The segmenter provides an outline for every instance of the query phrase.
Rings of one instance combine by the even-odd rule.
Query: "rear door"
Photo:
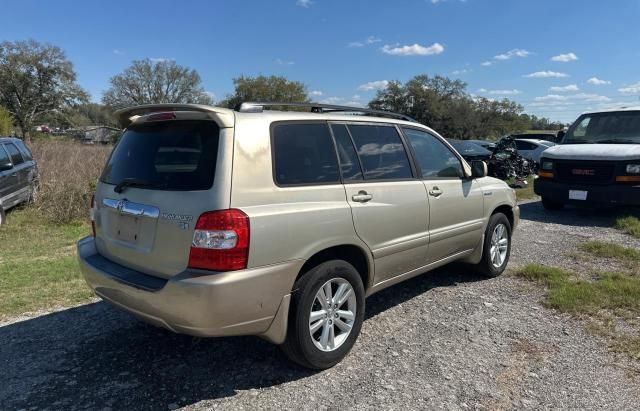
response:
[[[442,139],[424,130],[406,127],[403,131],[412,148],[423,183],[429,197],[429,233],[430,237],[429,250],[429,262],[436,262],[445,258],[474,249],[482,237],[484,209],[484,198],[480,184],[474,179],[466,178],[461,160]]]
[[[415,176],[402,137],[394,125],[377,123],[371,124],[335,124],[331,125],[339,154],[347,198],[352,209],[353,221],[357,234],[369,247],[373,253],[375,266],[375,284],[425,265],[427,256],[429,205],[424,185]]]
[[[29,188],[27,179],[28,167],[16,145],[12,143],[5,143],[5,148],[10,157],[13,164],[13,171],[10,175],[10,177],[15,178],[14,183],[14,188],[11,194],[13,196],[12,201],[17,204],[27,199],[29,194],[28,190]]]
[[[227,179],[230,174],[229,154],[232,147],[232,128],[221,129],[213,120],[185,120],[175,119],[166,121],[150,121],[132,125],[124,133],[114,149],[101,177],[96,194],[96,243],[99,253],[113,261],[151,275],[167,278],[183,271],[187,266],[196,221],[203,212],[229,208],[229,186]]]
[[[18,175],[12,166],[6,170],[0,170],[0,206],[6,209],[14,205],[15,201],[15,194],[18,189]],[[11,166],[11,159],[3,144],[0,143],[0,165]]]

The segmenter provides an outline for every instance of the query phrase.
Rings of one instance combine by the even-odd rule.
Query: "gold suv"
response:
[[[276,103],[244,103],[235,110],[208,106],[167,104],[134,107],[117,113],[126,129],[102,172],[91,207],[93,234],[78,242],[78,253],[85,279],[98,296],[150,323],[181,333],[199,336],[257,335],[281,346],[290,359],[309,368],[329,368],[341,360],[354,345],[364,318],[366,297],[389,286],[453,261],[463,261],[490,277],[503,273],[509,259],[512,232],[520,217],[513,191],[503,182],[487,176],[484,162],[467,163],[438,133],[402,115],[359,108],[310,104],[291,104],[296,111],[276,111]]]

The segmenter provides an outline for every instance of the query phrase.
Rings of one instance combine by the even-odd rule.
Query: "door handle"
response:
[[[435,186],[430,190],[429,191],[429,195],[436,197],[438,197],[443,194],[443,191],[436,186]]]
[[[351,197],[354,202],[358,202],[365,203],[371,200],[373,197],[372,195],[363,190],[362,190],[357,193]]]
[[[17,177],[17,172],[13,172],[15,173],[10,174],[11,177]]]

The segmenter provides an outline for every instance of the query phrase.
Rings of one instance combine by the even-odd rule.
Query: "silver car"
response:
[[[179,333],[201,336],[257,335],[279,345],[292,360],[311,369],[329,368],[341,360],[354,345],[364,319],[366,297],[397,283],[453,261],[462,261],[488,276],[499,276],[508,264],[512,231],[520,220],[514,192],[502,181],[487,177],[484,162],[467,163],[438,133],[402,115],[350,107],[298,104],[297,111],[268,110],[276,104],[244,103],[235,110],[208,106],[167,104],[134,107],[117,113],[126,129],[107,163],[96,190],[91,210],[94,233],[78,242],[80,264],[86,280],[98,296],[148,322]]]
[[[12,137],[0,137],[0,226],[5,222],[5,212],[11,208],[28,201],[32,198],[37,172],[37,167],[30,150],[27,147],[22,140]]]

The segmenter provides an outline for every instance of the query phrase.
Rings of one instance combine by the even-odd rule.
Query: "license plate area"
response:
[[[122,215],[118,217],[115,232],[115,238],[120,241],[132,244],[138,244],[140,239],[140,233],[141,219],[138,217]]]
[[[589,191],[579,190],[569,190],[569,199],[572,200],[578,200],[583,201],[587,200],[588,192]]]

